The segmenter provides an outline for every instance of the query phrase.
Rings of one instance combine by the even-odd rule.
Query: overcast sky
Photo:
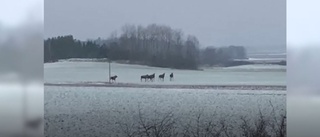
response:
[[[295,46],[293,47],[298,47],[319,46],[320,42],[320,29],[319,25],[320,23],[320,19],[318,14],[320,13],[320,7],[319,9],[320,1],[318,0],[289,0],[287,4],[288,9],[287,10],[287,36],[288,46],[290,47]]]
[[[13,28],[23,24],[23,23],[30,22],[43,22],[43,15],[44,17],[43,10],[43,0],[3,0],[5,1],[1,1],[0,8],[0,28],[2,27],[9,28]]]
[[[112,31],[119,30],[124,24],[140,24],[145,26],[152,23],[168,25],[177,29],[182,29],[185,34],[190,34],[195,35],[203,46],[213,45],[216,46],[237,45],[250,46],[278,46],[285,47],[286,41],[286,0],[195,0],[45,0],[45,38],[61,35],[71,34],[77,39],[83,40],[101,37],[105,38],[109,36]]]

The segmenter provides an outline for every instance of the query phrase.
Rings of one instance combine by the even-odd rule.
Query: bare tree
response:
[[[285,132],[286,125],[284,113],[278,113],[274,109],[271,116],[267,112],[264,116],[260,108],[260,107],[256,118],[245,116],[240,116],[240,119],[231,119],[236,117],[232,115],[223,115],[223,117],[214,111],[215,112],[204,112],[204,110],[195,111],[194,113],[190,113],[188,117],[183,117],[174,115],[173,111],[162,112],[157,110],[147,112],[142,110],[139,103],[137,114],[132,115],[133,122],[125,121],[121,124],[120,128],[124,135],[128,137],[235,137],[240,135],[247,137],[286,137],[286,130]]]

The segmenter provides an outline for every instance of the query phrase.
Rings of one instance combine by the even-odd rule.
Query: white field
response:
[[[115,134],[121,134],[121,130],[117,124],[119,122],[125,122],[129,124],[134,121],[138,113],[139,105],[142,109],[142,113],[153,118],[157,117],[154,111],[162,113],[171,112],[185,123],[189,120],[195,119],[198,113],[204,114],[205,120],[209,118],[218,121],[220,117],[227,119],[227,122],[232,122],[236,126],[241,116],[247,116],[251,119],[257,118],[260,108],[264,116],[272,116],[270,102],[272,103],[276,111],[277,115],[284,112],[286,108],[286,92],[282,91],[229,91],[227,90],[219,91],[208,89],[167,89],[119,88],[87,87],[63,87],[47,86],[45,89],[45,118],[48,125],[45,128],[45,134],[52,136],[86,136],[90,134],[92,136],[115,136]],[[217,114],[214,116],[210,115]]]
[[[231,111],[241,114],[240,112],[253,113],[246,110],[257,110],[259,105],[265,106],[269,106],[269,101],[273,102],[275,106],[285,106],[286,98],[286,91],[258,91],[260,92],[249,90],[223,90],[219,91],[210,89],[166,89],[144,88],[118,88],[107,87],[109,88],[101,87],[71,87],[45,86],[45,98],[46,112],[52,114],[68,114],[87,113],[98,109],[101,111],[107,111],[124,108],[131,109],[136,108],[140,102],[143,108],[150,109],[159,108],[170,109],[170,107],[174,107],[176,112],[179,109],[190,109],[203,108],[209,111]]]
[[[202,89],[170,89],[144,88],[80,87],[71,87],[45,86],[45,92],[44,96],[45,106],[45,135],[56,136],[76,136],[80,137],[85,136],[123,136],[121,129],[117,122],[124,122],[128,124],[135,123],[138,112],[139,104],[142,109],[142,113],[153,119],[158,117],[155,111],[163,113],[172,112],[185,124],[188,120],[192,120],[200,113],[205,114],[204,119],[214,119],[217,123],[221,117],[228,120],[227,122],[237,125],[241,116],[247,116],[251,119],[255,119],[260,109],[265,116],[272,116],[270,102],[272,103],[277,114],[284,113],[286,106],[286,91],[269,91],[226,90]],[[271,85],[285,85],[286,74],[285,67],[273,65],[252,65],[223,68],[205,68],[204,71],[186,70],[182,70],[134,65],[112,63],[112,75],[119,75],[117,82],[126,83],[140,83],[140,75],[156,73],[157,76],[162,73],[166,73],[166,80],[163,82],[157,80],[151,84],[213,84],[211,85],[226,84]],[[45,82],[50,83],[83,82],[98,82],[107,81],[108,75],[108,63],[104,62],[77,62],[63,61],[65,62],[49,63],[44,65]],[[175,81],[169,81],[168,76],[172,71],[175,76]],[[149,84],[152,82],[141,82]]]
[[[191,70],[181,70],[165,68],[151,67],[139,65],[133,65],[113,63],[111,65],[111,75],[118,75],[117,82],[126,83],[141,83],[140,78],[141,75],[150,74],[156,73],[156,80],[151,84],[192,84],[196,85],[203,84],[209,84],[216,85],[223,84],[223,85],[227,84],[234,85],[232,84],[259,85],[286,85],[286,70],[285,66],[273,65],[247,65],[234,67],[220,68],[203,68],[203,71]],[[44,64],[44,78],[45,82],[50,83],[82,82],[108,82],[109,67],[107,62],[79,62],[61,61],[63,62],[49,63]],[[158,74],[166,73],[164,82],[158,80]],[[169,76],[172,71],[174,74],[174,81],[169,81]],[[148,84],[152,82],[144,82],[142,82]]]

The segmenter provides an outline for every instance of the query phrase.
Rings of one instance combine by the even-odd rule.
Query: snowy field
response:
[[[206,89],[196,88],[146,88],[142,87],[138,88],[126,87],[102,87],[94,86],[90,87],[82,86],[78,87],[68,86],[52,86],[45,86],[45,93],[44,97],[45,105],[45,135],[50,135],[50,137],[61,136],[124,136],[124,129],[132,129],[139,124],[140,115],[146,116],[145,121],[150,122],[160,121],[168,113],[172,113],[175,123],[181,131],[185,124],[197,125],[191,122],[196,119],[200,113],[203,120],[211,120],[215,123],[221,123],[222,118],[228,124],[234,126],[234,128],[227,127],[233,132],[240,133],[241,117],[246,117],[252,120],[258,119],[259,109],[266,118],[271,119],[285,113],[286,105],[286,90],[245,90],[241,89],[233,90],[226,89],[222,90],[210,88]],[[154,85],[171,87],[172,86],[187,85],[191,86],[198,85],[204,86],[209,85],[285,85],[286,73],[285,66],[269,65],[251,65],[223,68],[203,68],[203,71],[189,70],[182,70],[134,65],[112,63],[112,75],[118,75],[117,83],[129,83],[133,85],[142,84]],[[69,61],[71,60],[52,63],[46,63],[44,66],[45,83],[86,83],[84,82],[98,83],[107,82],[108,74],[108,63],[104,62],[84,61]],[[156,78],[155,82],[140,82],[140,75],[156,73]],[[165,81],[158,81],[157,76],[162,73],[166,73]],[[175,77],[174,81],[169,81],[168,76],[172,71]]]
[[[285,66],[271,65],[248,65],[223,68],[203,68],[203,71],[191,70],[182,70],[163,68],[143,66],[141,65],[133,65],[112,63],[111,68],[112,75],[118,75],[117,82],[122,83],[138,83],[151,84],[150,82],[140,82],[140,76],[142,75],[155,73],[156,77],[155,82],[152,82],[152,84],[193,84],[193,85],[208,84],[216,85],[223,84],[237,85],[241,84],[250,85],[286,85],[286,70]],[[60,62],[44,64],[44,79],[46,83],[57,83],[80,82],[104,82],[108,81],[108,63],[104,62],[82,62],[62,61]],[[158,80],[158,74],[166,73],[165,79],[163,82]],[[174,81],[169,81],[169,77],[170,73],[174,73]]]
[[[173,89],[129,88],[110,88],[88,87],[62,87],[46,86],[44,99],[45,101],[45,135],[56,136],[113,136],[118,135],[123,136],[123,132],[118,123],[128,123],[135,121],[138,115],[139,105],[143,114],[150,116],[151,119],[159,117],[156,112],[162,113],[173,112],[174,115],[185,123],[189,120],[196,118],[197,114],[202,113],[205,119],[209,118],[218,121],[221,117],[227,119],[228,122],[236,126],[241,116],[246,116],[251,119],[257,118],[259,113],[259,107],[263,115],[271,116],[272,111],[271,103],[274,107],[276,115],[285,111],[286,107],[286,91],[265,91],[255,92],[257,91],[234,90],[214,91],[210,89],[194,90],[196,89]]]

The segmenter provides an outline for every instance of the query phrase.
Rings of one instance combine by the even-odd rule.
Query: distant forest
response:
[[[237,65],[231,60],[236,59],[243,59],[247,58],[246,49],[241,46],[215,47],[206,47],[205,49],[201,49],[197,37],[190,35],[185,36],[181,30],[175,30],[168,26],[152,24],[145,27],[144,26],[126,25],[122,27],[119,37],[115,32],[108,39],[101,39],[82,41],[74,39],[72,35],[62,36],[46,39],[44,42],[44,62],[54,62],[60,59],[77,58],[108,58],[113,61],[126,60],[131,63],[140,64],[158,67],[164,67],[180,69],[198,69],[199,66],[203,65],[207,65],[211,66],[216,65],[224,66]]]

